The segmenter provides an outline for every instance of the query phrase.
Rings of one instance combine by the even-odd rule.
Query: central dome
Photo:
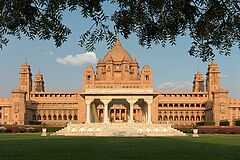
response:
[[[124,49],[123,49],[119,39],[117,38],[116,42],[115,43],[113,48],[109,51],[108,51],[103,60],[104,62],[113,60],[114,61],[123,61],[123,60],[131,62],[132,60],[131,55]]]

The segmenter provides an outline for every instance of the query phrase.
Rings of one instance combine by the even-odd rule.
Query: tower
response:
[[[147,65],[145,65],[142,70],[141,73],[141,87],[144,88],[152,88],[152,73],[151,68]]]
[[[39,72],[35,75],[34,84],[33,91],[36,92],[44,92],[45,91],[44,84],[43,75]]]
[[[94,86],[95,77],[95,73],[93,67],[90,65],[88,65],[85,70],[84,72],[83,79],[84,88],[93,88]]]
[[[26,100],[28,101],[30,98],[30,93],[32,90],[32,77],[31,68],[29,64],[26,63],[22,64],[19,75],[19,86],[18,84],[19,90],[27,92],[26,93]]]
[[[195,92],[204,92],[204,82],[202,74],[199,72],[197,72],[194,77],[193,86],[193,87],[192,91]]]
[[[209,98],[212,99],[212,92],[219,91],[220,89],[220,73],[218,65],[212,61],[212,63],[208,65],[208,70],[206,74],[206,91],[210,92],[209,93]]]

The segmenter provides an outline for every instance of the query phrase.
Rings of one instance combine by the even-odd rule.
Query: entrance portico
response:
[[[125,122],[132,123],[136,122],[143,123],[152,123],[151,116],[151,106],[152,100],[154,95],[152,91],[148,89],[136,89],[132,90],[114,89],[115,90],[106,89],[105,91],[97,89],[88,89],[81,95],[85,98],[86,106],[86,123],[127,123]]]

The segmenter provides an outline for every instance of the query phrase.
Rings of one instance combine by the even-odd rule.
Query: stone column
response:
[[[131,100],[128,100],[128,101],[130,105],[130,113],[128,122],[131,123],[133,123],[133,110],[135,101]]]
[[[91,123],[90,116],[90,105],[92,101],[88,100],[86,100],[86,122],[84,123]]]
[[[148,123],[152,123],[151,113],[152,115],[151,110],[152,102],[151,101],[147,101],[148,108],[147,115],[148,113],[147,119],[148,117],[147,121]]]
[[[104,104],[104,123],[108,123],[108,105],[109,101],[107,100],[102,100],[102,101]]]
[[[123,119],[122,118],[122,111],[123,110],[119,109],[119,120]]]
[[[113,118],[115,122],[116,120],[116,109],[114,109],[114,113],[113,117],[115,118]]]
[[[124,109],[124,119],[126,122],[127,118],[127,111],[128,110]]]

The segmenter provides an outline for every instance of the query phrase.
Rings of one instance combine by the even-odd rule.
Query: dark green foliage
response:
[[[43,123],[41,121],[31,120],[33,121],[29,121],[29,125],[41,125]]]
[[[215,124],[215,122],[197,122],[196,125],[199,126],[214,126]]]
[[[215,56],[214,50],[218,50],[219,54],[229,56],[231,48],[235,45],[240,46],[240,0],[176,0],[178,1],[170,0],[165,1],[161,0],[150,1],[152,0],[133,0],[129,1],[121,0],[56,0],[49,1],[43,0],[6,0],[0,2],[0,48],[7,44],[8,40],[7,36],[12,35],[21,38],[22,33],[33,40],[37,38],[46,40],[53,39],[57,47],[61,46],[66,40],[71,31],[67,26],[62,23],[63,14],[65,10],[74,11],[80,11],[82,16],[92,21],[92,24],[87,31],[80,36],[79,42],[80,46],[85,46],[89,52],[95,49],[94,45],[99,42],[105,40],[110,48],[114,42],[116,35],[120,34],[127,39],[132,33],[138,37],[140,45],[150,48],[154,44],[160,44],[164,46],[168,43],[175,45],[177,37],[188,35],[192,38],[192,45],[188,53],[192,56],[201,58],[204,61],[212,60]],[[103,8],[103,4],[110,4],[118,9],[107,15]]]
[[[176,128],[179,130],[184,133],[193,133],[193,128]]]
[[[238,121],[235,121],[235,126],[240,126],[240,120],[236,120]]]
[[[230,125],[229,121],[221,121],[219,125],[222,126],[229,126]]]

